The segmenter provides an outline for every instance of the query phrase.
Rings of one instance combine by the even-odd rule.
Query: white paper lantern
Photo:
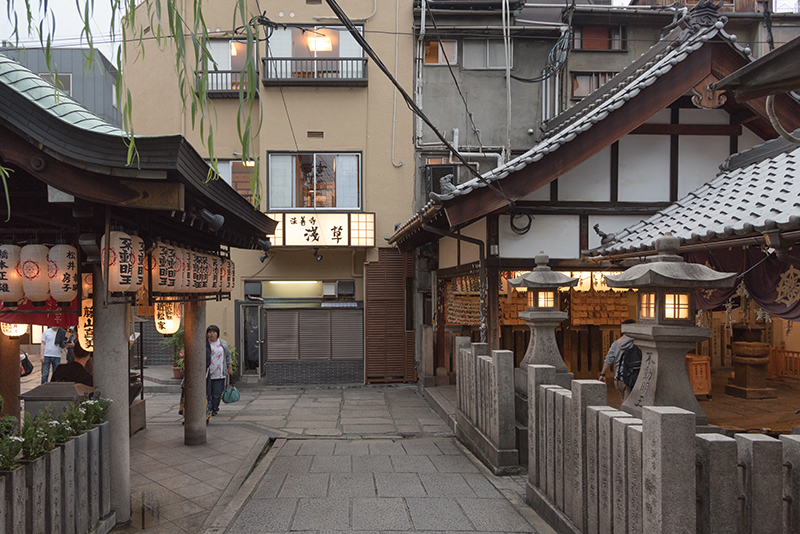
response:
[[[193,251],[192,254],[192,280],[191,293],[205,293],[208,279],[208,257],[204,254]]]
[[[228,261],[229,265],[228,271],[228,275],[230,279],[230,290],[233,290],[235,286],[235,263],[231,260]]]
[[[0,331],[7,336],[11,338],[15,338],[19,337],[23,335],[27,332],[28,324],[6,323],[0,323]]]
[[[23,300],[24,292],[20,266],[21,248],[15,245],[2,245],[0,248],[0,299],[6,307],[15,307],[19,300]]]
[[[164,301],[160,300],[155,303],[154,317],[156,329],[160,334],[170,335],[177,332],[181,323],[181,304],[173,301]]]
[[[83,273],[81,283],[81,292],[83,298],[91,297],[93,290],[93,277],[92,273]]]
[[[88,351],[93,352],[93,330],[94,326],[93,315],[93,299],[83,299],[81,303],[81,314],[78,321],[78,339],[81,347]]]
[[[184,292],[186,280],[185,275],[185,250],[179,247],[175,247],[176,254],[175,257],[175,271],[176,275],[175,280],[175,291],[179,293]]]
[[[133,265],[133,274],[130,291],[133,292],[137,292],[142,286],[144,279],[146,256],[145,244],[143,239],[136,235],[131,235],[134,264]]]
[[[108,261],[108,290],[113,293],[125,293],[135,291],[133,287],[135,252],[134,254],[133,242],[130,235],[120,231],[110,231],[110,243]],[[104,271],[105,271],[106,248],[105,235],[101,239],[101,258]]]
[[[156,293],[170,293],[175,291],[176,277],[175,265],[176,251],[175,247],[159,241],[152,253],[154,267],[151,271],[152,281],[152,290]]]
[[[20,255],[20,269],[25,296],[32,302],[34,306],[43,306],[50,295],[48,255],[48,248],[40,244],[31,244],[22,248]]]
[[[50,294],[59,306],[67,306],[77,297],[78,291],[78,253],[76,247],[64,244],[60,244],[53,247],[49,250],[49,280]]]
[[[228,259],[223,259],[222,261],[220,277],[221,283],[221,291],[224,293],[230,293],[231,289],[231,285],[230,266],[231,261]]]
[[[219,256],[211,255],[209,261],[209,279],[207,292],[216,293],[221,292],[221,286],[222,260]]]

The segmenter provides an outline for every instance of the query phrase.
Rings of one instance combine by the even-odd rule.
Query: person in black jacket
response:
[[[80,346],[80,344],[76,342],[74,346],[74,360],[68,363],[59,365],[56,369],[51,380],[54,382],[71,382],[93,387],[93,376],[86,370],[86,365],[90,358],[91,354]]]

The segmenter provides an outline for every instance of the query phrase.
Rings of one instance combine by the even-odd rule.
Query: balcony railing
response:
[[[368,81],[367,74],[367,58],[328,58],[324,59],[312,58],[263,58],[262,82],[266,86],[366,86]]]
[[[247,79],[242,77],[242,72],[229,70],[227,71],[208,71],[208,94],[209,98],[238,98],[240,87],[247,90]],[[196,87],[199,87],[200,79],[200,73],[196,73]],[[254,94],[258,97],[258,89]]]

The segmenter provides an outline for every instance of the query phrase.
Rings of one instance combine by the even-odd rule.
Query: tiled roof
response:
[[[800,227],[800,147],[779,138],[730,157],[722,167],[723,171],[717,177],[658,213],[619,232],[611,242],[587,252],[591,256],[608,256],[652,249],[655,240],[668,232],[680,240],[681,246],[775,229],[788,230]]]
[[[56,91],[52,85],[19,63],[0,53],[0,83],[6,85],[58,119],[81,129],[98,133],[110,135],[127,136],[126,132],[108,123],[66,94]]]
[[[556,151],[626,104],[630,100],[696,51],[711,39],[717,37],[727,42],[751,61],[755,61],[750,48],[736,44],[737,37],[728,33],[723,29],[728,19],[702,10],[691,14],[687,18],[685,28],[676,28],[653,46],[643,55],[599,89],[579,103],[545,124],[545,136],[528,151],[507,163],[459,185],[442,194],[430,193],[431,201],[410,219],[398,226],[392,241],[406,228],[418,222],[422,214],[436,204],[469,194],[477,188],[487,187],[489,183],[499,181],[511,174],[539,161],[547,154]]]

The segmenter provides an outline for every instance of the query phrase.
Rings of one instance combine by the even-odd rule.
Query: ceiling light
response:
[[[327,52],[332,50],[332,42],[330,37],[320,34],[313,34],[308,37],[308,46],[310,51]]]

